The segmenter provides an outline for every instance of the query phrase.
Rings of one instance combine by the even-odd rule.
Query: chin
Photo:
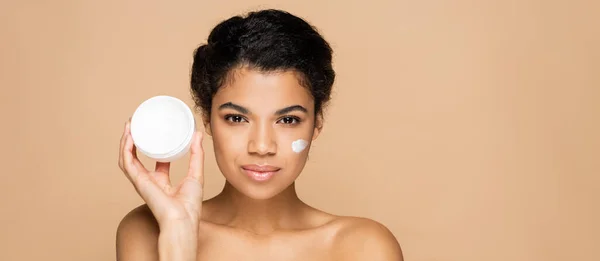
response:
[[[291,183],[289,184],[283,184],[274,182],[269,184],[270,183],[258,184],[253,182],[243,181],[237,187],[236,184],[232,184],[238,191],[246,196],[246,197],[257,200],[265,200],[270,199],[278,195],[289,187]]]
[[[247,177],[243,175],[235,175],[235,177],[226,177],[227,181],[240,193],[249,198],[256,200],[265,200],[270,199],[276,196],[287,189],[293,184],[294,180],[286,181],[281,179],[291,178],[284,175],[279,175],[267,181],[262,182],[258,182]],[[282,172],[277,174],[283,174]]]

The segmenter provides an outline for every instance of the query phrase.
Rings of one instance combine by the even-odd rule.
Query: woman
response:
[[[338,216],[313,208],[299,199],[295,190],[295,180],[301,172],[307,160],[311,142],[317,138],[323,126],[323,109],[329,99],[335,75],[331,62],[332,52],[327,42],[305,21],[284,11],[264,10],[250,13],[245,17],[236,16],[220,23],[210,33],[207,44],[199,47],[195,53],[191,76],[191,89],[194,100],[201,113],[206,134],[212,136],[217,165],[227,180],[222,192],[213,198],[203,201],[203,150],[201,146],[203,131],[197,132],[192,145],[188,174],[181,184],[172,187],[169,181],[169,163],[157,163],[153,172],[145,169],[137,158],[127,122],[121,142],[119,165],[146,203],[127,214],[120,223],[117,233],[117,256],[120,261],[159,260],[163,261],[222,260],[402,260],[401,248],[395,238],[386,227],[374,221],[363,218]]]

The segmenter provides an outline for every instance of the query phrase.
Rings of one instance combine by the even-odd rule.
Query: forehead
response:
[[[224,86],[222,86],[213,98],[213,107],[217,107],[226,102],[232,102],[243,106],[253,111],[261,110],[270,111],[276,110],[293,105],[302,105],[310,111],[313,110],[314,101],[309,90],[300,84],[300,74],[294,71],[283,71],[263,72],[245,67],[233,70]]]

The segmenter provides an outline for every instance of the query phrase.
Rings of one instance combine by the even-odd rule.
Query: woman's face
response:
[[[248,197],[256,199],[265,199],[273,197],[291,185],[302,171],[307,159],[311,142],[317,137],[320,130],[320,118],[315,121],[314,101],[308,89],[300,85],[297,73],[290,71],[265,73],[243,67],[231,73],[231,79],[217,92],[212,101],[210,124],[206,125],[207,131],[213,139],[217,164],[229,183]]]

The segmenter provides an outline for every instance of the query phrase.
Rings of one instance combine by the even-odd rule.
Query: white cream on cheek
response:
[[[292,150],[297,153],[299,153],[303,151],[308,145],[308,143],[307,141],[302,139],[297,139],[299,140],[293,141],[291,147],[292,145]]]

